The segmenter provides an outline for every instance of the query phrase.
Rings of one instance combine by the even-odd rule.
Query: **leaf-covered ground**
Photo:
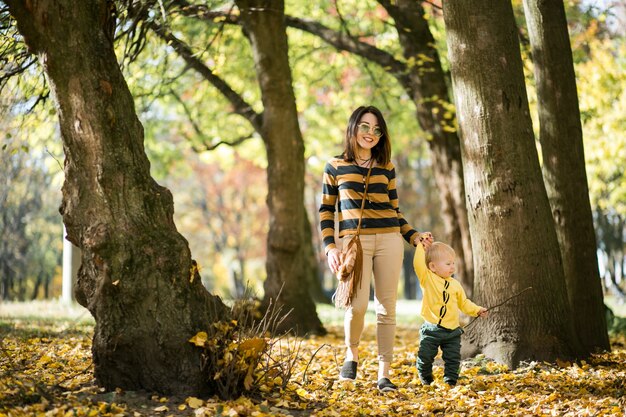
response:
[[[381,394],[375,388],[377,366],[374,326],[368,325],[365,331],[357,382],[338,381],[338,368],[342,359],[340,346],[342,330],[339,326],[328,326],[330,334],[325,337],[286,341],[290,347],[299,346],[299,353],[287,391],[277,392],[277,385],[261,387],[262,392],[232,401],[209,399],[165,397],[143,392],[104,392],[95,385],[91,363],[91,325],[68,321],[40,321],[0,318],[0,416],[267,416],[271,415],[314,416],[410,416],[421,415],[472,416],[504,415],[509,416],[626,416],[626,337],[612,337],[612,352],[596,356],[580,364],[561,363],[557,364],[529,363],[513,371],[479,357],[464,362],[459,384],[451,389],[441,382],[442,367],[435,367],[436,383],[424,388],[417,379],[414,363],[417,346],[417,325],[401,326],[398,331],[392,380],[401,387],[398,392]]]

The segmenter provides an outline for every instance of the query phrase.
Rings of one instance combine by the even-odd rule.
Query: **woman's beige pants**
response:
[[[364,319],[369,299],[371,281],[373,272],[374,282],[374,297],[377,322],[377,332],[378,354],[379,361],[391,362],[393,358],[393,351],[396,326],[396,304],[399,278],[404,254],[403,239],[400,233],[381,233],[383,234],[365,235],[361,234],[360,238],[363,250],[363,273],[361,285],[352,301],[352,306],[346,310],[344,320],[345,342],[348,347],[355,347],[359,345],[360,339],[364,326]]]

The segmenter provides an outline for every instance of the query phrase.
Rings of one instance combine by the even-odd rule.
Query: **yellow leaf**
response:
[[[167,406],[163,405],[164,406],[161,406],[154,408],[154,411],[159,412],[165,412],[169,411],[169,408]]]
[[[189,338],[189,342],[197,346],[203,347],[208,338],[208,336],[206,332],[198,332],[197,334],[190,339]]]
[[[186,400],[186,402],[191,408],[196,409],[202,406],[204,402],[202,400],[195,397],[188,397]]]
[[[267,344],[266,340],[262,338],[254,338],[243,341],[239,346],[239,350],[246,352],[247,351],[252,351],[256,353],[262,352],[265,348]]]
[[[296,390],[296,393],[302,398],[308,398],[309,393],[304,389],[302,388],[300,388]]]

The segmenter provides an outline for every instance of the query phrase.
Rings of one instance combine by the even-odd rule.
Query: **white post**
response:
[[[77,276],[78,269],[80,265],[80,249],[72,244],[70,241],[65,238],[66,234],[65,226],[63,226],[63,255],[62,278],[62,301],[66,304],[71,304],[73,300],[73,286]]]

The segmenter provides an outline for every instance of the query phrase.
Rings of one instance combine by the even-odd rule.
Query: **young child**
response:
[[[459,374],[461,356],[460,353],[462,328],[459,323],[459,311],[463,311],[466,315],[484,317],[488,314],[486,309],[475,304],[467,298],[462,286],[452,276],[455,271],[455,252],[451,247],[441,242],[434,242],[426,253],[422,245],[417,245],[414,260],[414,268],[419,280],[423,295],[421,314],[425,321],[420,330],[420,342],[417,361],[418,374],[422,384],[427,385],[433,383],[432,369],[433,361],[440,346],[443,352],[444,370],[444,381],[452,387],[456,384]]]

